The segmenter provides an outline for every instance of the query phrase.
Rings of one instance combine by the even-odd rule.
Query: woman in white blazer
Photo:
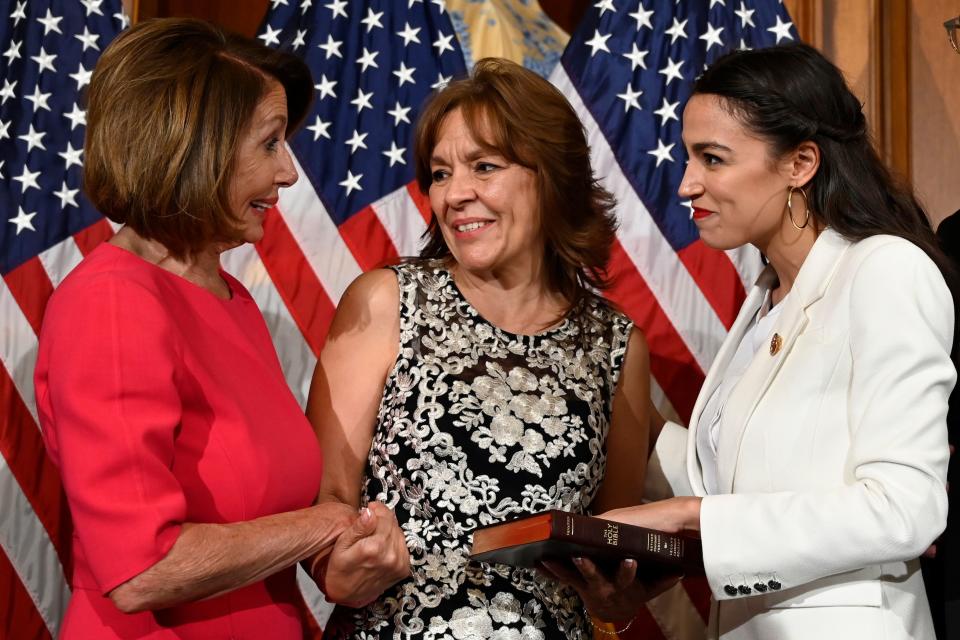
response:
[[[941,268],[947,268],[926,218],[910,192],[896,184],[869,143],[862,108],[837,69],[812,48],[798,45],[729,54],[704,71],[684,112],[683,137],[690,159],[678,195],[690,200],[701,238],[712,247],[725,250],[749,243],[759,248],[768,261],[709,371],[687,429],[673,423],[652,426],[653,455],[648,475],[648,497],[682,496],[606,513],[603,517],[666,530],[700,529],[707,575],[714,598],[709,634],[725,639],[926,639],[934,637],[917,558],[945,527],[948,449],[945,422],[948,396],[957,376],[949,358],[955,314]],[[607,582],[588,562],[579,562],[582,575],[573,580],[589,606],[599,602],[628,613],[645,596],[642,587],[628,587],[633,573],[621,570],[616,583]]]

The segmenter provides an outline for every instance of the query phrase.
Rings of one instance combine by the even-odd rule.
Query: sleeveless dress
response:
[[[511,334],[487,322],[464,298],[441,263],[421,261],[394,266],[400,289],[400,344],[398,357],[386,382],[362,486],[361,502],[380,500],[395,511],[411,554],[412,576],[387,590],[377,601],[361,609],[336,608],[324,637],[535,640],[591,637],[578,594],[530,570],[469,562],[468,557],[473,529],[546,509],[586,512],[604,476],[612,401],[633,322],[598,299],[591,300],[578,321],[569,316],[552,328],[533,336]]]

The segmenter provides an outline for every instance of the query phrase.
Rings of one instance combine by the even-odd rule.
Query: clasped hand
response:
[[[379,597],[385,589],[410,575],[410,558],[403,533],[392,510],[378,502],[372,502],[360,512],[353,524],[340,535],[318,576],[318,581],[328,601],[353,607],[363,606]]]

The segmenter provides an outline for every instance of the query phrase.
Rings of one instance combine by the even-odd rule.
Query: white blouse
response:
[[[757,352],[762,348],[768,348],[772,334],[772,328],[783,307],[783,299],[776,306],[772,306],[771,291],[768,290],[754,321],[744,335],[727,369],[724,377],[711,396],[699,418],[697,433],[697,453],[702,467],[705,489],[709,495],[717,494],[717,466],[719,433],[724,407],[732,391],[740,380]]]

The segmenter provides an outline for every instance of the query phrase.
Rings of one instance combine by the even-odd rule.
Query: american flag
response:
[[[417,254],[431,212],[412,181],[411,136],[418,112],[428,93],[466,71],[450,14],[440,0],[274,0],[258,36],[263,43],[302,54],[315,74],[315,103],[302,131],[290,143],[301,179],[282,193],[276,210],[267,217],[264,241],[225,253],[223,266],[244,281],[265,314],[291,389],[302,403],[338,298],[359,273],[396,257]],[[118,0],[83,0],[79,2],[0,1],[0,180],[0,400],[0,594],[0,637],[54,637],[69,596],[69,518],[55,469],[44,453],[36,420],[32,380],[37,337],[46,299],[71,268],[114,229],[87,204],[80,190],[84,117],[79,95],[101,50],[127,24]],[[678,123],[694,77],[712,60],[730,48],[765,46],[797,38],[785,10],[774,0],[601,0],[591,8],[551,77],[582,117],[591,143],[595,172],[617,197],[620,228],[611,266],[616,279],[609,296],[633,317],[649,339],[657,398],[668,413],[688,416],[701,380],[760,264],[754,253],[717,253],[703,246],[676,191],[685,164]],[[651,606],[629,632],[632,637],[702,638],[706,599],[703,587],[693,582]],[[301,580],[306,600],[324,622],[319,595],[307,580]]]
[[[267,217],[264,240],[253,251],[235,252],[226,261],[253,282],[257,272],[267,275],[314,358],[319,352],[336,304],[347,285],[362,272],[399,256],[416,255],[429,218],[429,207],[412,182],[412,132],[420,106],[432,91],[465,72],[464,59],[443,0],[405,2],[332,0],[323,4],[307,0],[298,4],[275,0],[258,37],[266,45],[280,47],[301,55],[311,67],[315,83],[315,103],[302,131],[289,142],[301,177],[294,187],[281,191],[278,215]],[[304,345],[295,346],[299,353],[281,361],[304,361],[308,368],[288,380],[304,395],[315,360],[302,356]]]

